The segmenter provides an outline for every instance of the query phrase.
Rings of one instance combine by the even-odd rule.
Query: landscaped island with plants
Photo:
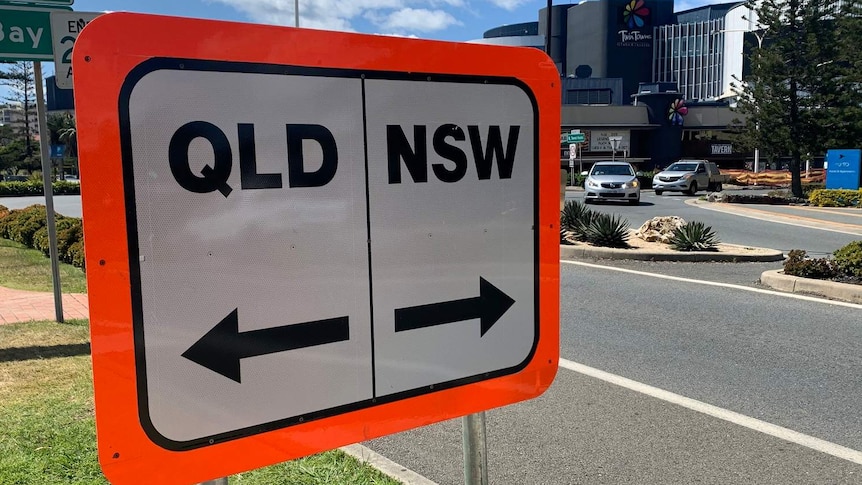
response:
[[[720,241],[712,228],[699,221],[687,222],[676,216],[657,217],[646,221],[636,232],[630,229],[628,221],[619,216],[594,212],[579,201],[566,201],[560,217],[560,245],[586,244],[598,247],[632,249],[631,238],[660,243],[671,250],[683,252],[700,251],[719,251]],[[791,276],[862,285],[862,241],[854,241],[834,251],[831,258],[808,258],[805,251],[796,249],[789,252],[784,260],[784,274]]]

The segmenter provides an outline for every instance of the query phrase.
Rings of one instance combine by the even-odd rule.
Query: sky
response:
[[[377,34],[390,34],[449,41],[467,41],[481,38],[486,30],[503,25],[538,20],[538,11],[547,5],[547,0],[299,0],[300,27]],[[294,0],[75,0],[73,7],[75,11],[93,11],[120,10],[213,19],[294,26]],[[697,0],[675,0],[676,11],[718,1]],[[556,0],[554,5],[575,4],[580,0]]]
[[[484,32],[497,26],[538,20],[538,12],[547,5],[547,0],[299,0],[300,27],[374,34],[396,35],[448,41],[468,41],[482,38]],[[74,0],[73,10],[83,12],[126,11],[243,22],[294,26],[294,0]],[[675,0],[675,12],[710,3],[721,3],[721,0]],[[45,62],[43,66],[45,77],[53,74],[53,63]],[[555,0],[553,5],[576,4],[582,0]],[[0,98],[7,91],[0,86]]]

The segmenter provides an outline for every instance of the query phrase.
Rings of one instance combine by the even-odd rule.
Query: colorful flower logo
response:
[[[623,19],[629,29],[640,28],[645,25],[645,18],[649,15],[650,11],[645,5],[644,0],[632,0],[624,6]]]
[[[689,109],[686,107],[683,99],[677,99],[670,104],[668,111],[668,119],[672,125],[683,125],[683,117],[687,115]]]

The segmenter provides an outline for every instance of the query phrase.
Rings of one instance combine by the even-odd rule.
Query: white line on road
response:
[[[846,302],[832,300],[791,293],[787,293],[727,283],[700,280],[659,274],[609,266],[578,261],[561,260],[560,263],[575,265],[639,275],[688,283],[692,283],[711,286],[728,288],[801,300],[857,309],[862,309],[862,304],[857,304]]]
[[[812,224],[802,224],[765,216],[744,213],[731,210],[724,210],[712,207],[708,207],[702,204],[697,204],[696,200],[689,204],[705,210],[709,210],[732,215],[749,218],[762,221],[782,224],[810,229],[820,230],[850,235],[859,236],[862,232],[858,231],[846,231],[824,227],[820,227]],[[820,223],[827,224],[830,222],[828,221],[819,221]],[[784,214],[779,213],[775,217],[779,217]]]
[[[775,437],[842,459],[858,464],[862,464],[862,452],[855,450],[747,416],[658,388],[581,364],[561,358],[559,362],[561,367],[668,402]]]

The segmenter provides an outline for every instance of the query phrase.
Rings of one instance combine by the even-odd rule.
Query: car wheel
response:
[[[716,183],[715,186],[715,192],[721,192],[723,187],[721,183]]]
[[[655,189],[655,195],[660,196],[662,195],[663,191],[659,189]]]
[[[584,200],[584,204],[592,204],[592,200],[588,198],[585,198]]]
[[[690,186],[688,192],[689,195],[695,195],[698,189],[697,182],[695,181],[693,181]]]
[[[629,205],[639,205],[639,199],[635,199],[633,200],[628,200]]]

